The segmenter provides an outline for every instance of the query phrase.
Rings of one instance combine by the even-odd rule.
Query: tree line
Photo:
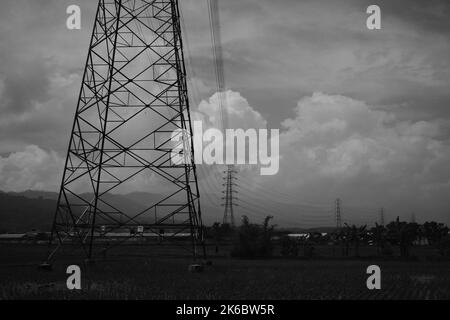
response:
[[[271,225],[272,216],[267,216],[261,224],[251,223],[247,216],[243,216],[241,225],[233,229],[229,225],[216,223],[207,230],[208,236],[214,243],[217,253],[221,242],[225,239],[231,239],[231,255],[235,257],[247,258],[266,257],[272,256],[277,242],[281,247],[281,255],[287,257],[305,256],[310,258],[315,256],[315,248],[320,245],[326,245],[339,248],[343,257],[360,257],[362,247],[376,247],[376,256],[394,256],[397,250],[400,257],[405,258],[411,257],[411,248],[416,245],[426,246],[435,249],[441,256],[450,257],[450,229],[444,224],[433,221],[429,221],[422,224],[411,222],[400,221],[399,217],[386,225],[376,224],[370,228],[366,225],[361,226],[344,224],[344,227],[326,233],[316,232],[306,232],[297,237],[290,236],[285,232],[280,232],[275,229],[275,225]]]

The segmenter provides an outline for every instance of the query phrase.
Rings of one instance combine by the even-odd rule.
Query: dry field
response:
[[[212,258],[212,264],[201,273],[188,273],[188,265],[193,262],[181,251],[177,257],[145,256],[147,247],[127,247],[122,250],[135,255],[124,256],[123,252],[106,260],[86,265],[66,256],[61,256],[55,263],[52,271],[37,270],[36,265],[45,254],[45,247],[29,245],[0,245],[0,299],[450,299],[450,261],[430,261],[423,259],[409,261],[365,259],[360,260],[350,259],[323,258],[314,260],[296,259],[243,260],[222,257]],[[79,264],[82,270],[82,290],[75,292],[66,289],[66,267],[71,264]],[[382,290],[370,291],[366,288],[366,267],[372,264],[380,265],[382,272]]]

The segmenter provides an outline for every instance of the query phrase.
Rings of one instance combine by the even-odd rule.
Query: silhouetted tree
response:
[[[385,255],[387,252],[387,229],[382,225],[377,224],[379,223],[375,223],[375,227],[372,227],[369,231],[371,235],[371,240],[374,242],[377,247],[377,254],[380,255]]]
[[[440,240],[436,247],[437,247],[438,250],[440,255],[447,257],[449,257],[450,255],[450,235],[448,234],[444,236],[440,238]]]
[[[238,228],[236,237],[231,254],[236,257],[246,258],[261,257],[267,257],[272,255],[273,248],[271,239],[273,234],[274,226],[269,224],[273,216],[267,216],[262,225],[251,224],[247,216],[243,216],[242,221],[242,225]]]
[[[366,234],[366,225],[359,227],[355,225],[349,226],[349,225],[345,223],[346,237],[349,243],[352,243],[354,248],[354,255],[359,258],[359,249],[361,241],[365,238]],[[347,250],[348,250],[348,244],[347,245]],[[348,251],[347,251],[347,255],[348,255]]]
[[[281,255],[286,257],[293,256],[298,256],[298,252],[299,248],[298,249],[299,240],[295,238],[291,238],[287,236],[285,236],[281,238]]]
[[[342,254],[345,258],[346,257],[349,255],[350,237],[349,231],[348,228],[343,228],[337,231],[339,232],[336,235],[336,241],[341,244],[342,250]]]
[[[401,222],[397,216],[396,221],[391,222],[386,226],[387,230],[387,237],[391,243],[397,244],[400,248],[400,253],[401,257],[408,257],[410,254],[410,248],[418,237],[419,233],[419,226],[417,223],[413,223]]]
[[[427,240],[430,245],[434,246],[439,244],[443,237],[444,237],[448,235],[449,229],[448,227],[441,223],[437,223],[437,222],[432,221],[430,222],[425,222],[422,227],[423,235]]]

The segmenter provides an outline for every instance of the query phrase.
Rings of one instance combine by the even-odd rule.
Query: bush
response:
[[[389,243],[385,243],[381,248],[381,255],[387,257],[392,257],[394,253],[394,251],[392,247]]]
[[[287,257],[294,257],[298,256],[298,254],[299,248],[297,239],[292,239],[287,236],[282,237],[281,245],[282,247],[281,252],[282,256]]]
[[[450,255],[450,235],[445,235],[447,236],[442,237],[439,242],[437,246],[439,253],[442,256],[449,257]]]
[[[249,258],[269,257],[272,255],[273,247],[271,239],[273,234],[274,226],[269,226],[269,222],[274,217],[270,216],[265,218],[263,225],[251,224],[247,216],[243,216],[243,220],[242,225],[238,228],[236,237],[234,241],[231,253],[232,257]]]

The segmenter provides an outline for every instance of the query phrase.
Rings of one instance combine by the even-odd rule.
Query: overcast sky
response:
[[[450,223],[450,5],[449,1],[397,0],[374,1],[356,0],[219,0],[221,12],[225,74],[231,108],[242,110],[231,119],[281,129],[281,158],[279,175],[261,178],[252,168],[241,168],[241,196],[246,202],[239,213],[262,215],[284,208],[276,223],[318,224],[329,223],[335,198],[342,197],[349,221],[374,222],[380,207],[385,207],[389,218],[399,215],[408,220],[414,211],[417,220],[437,219]],[[39,189],[57,191],[70,132],[96,7],[95,0],[2,0],[0,18],[0,190]],[[187,47],[190,95],[194,110],[208,120],[217,103],[213,70],[207,6],[205,0],[181,0]],[[207,169],[202,168],[202,187],[211,193],[204,200],[213,202],[219,198],[222,181],[216,172],[207,177]],[[66,30],[66,7],[76,3],[82,8],[82,31]],[[377,3],[382,9],[382,29],[374,31],[366,29],[366,6]],[[257,213],[245,211],[261,207]]]

